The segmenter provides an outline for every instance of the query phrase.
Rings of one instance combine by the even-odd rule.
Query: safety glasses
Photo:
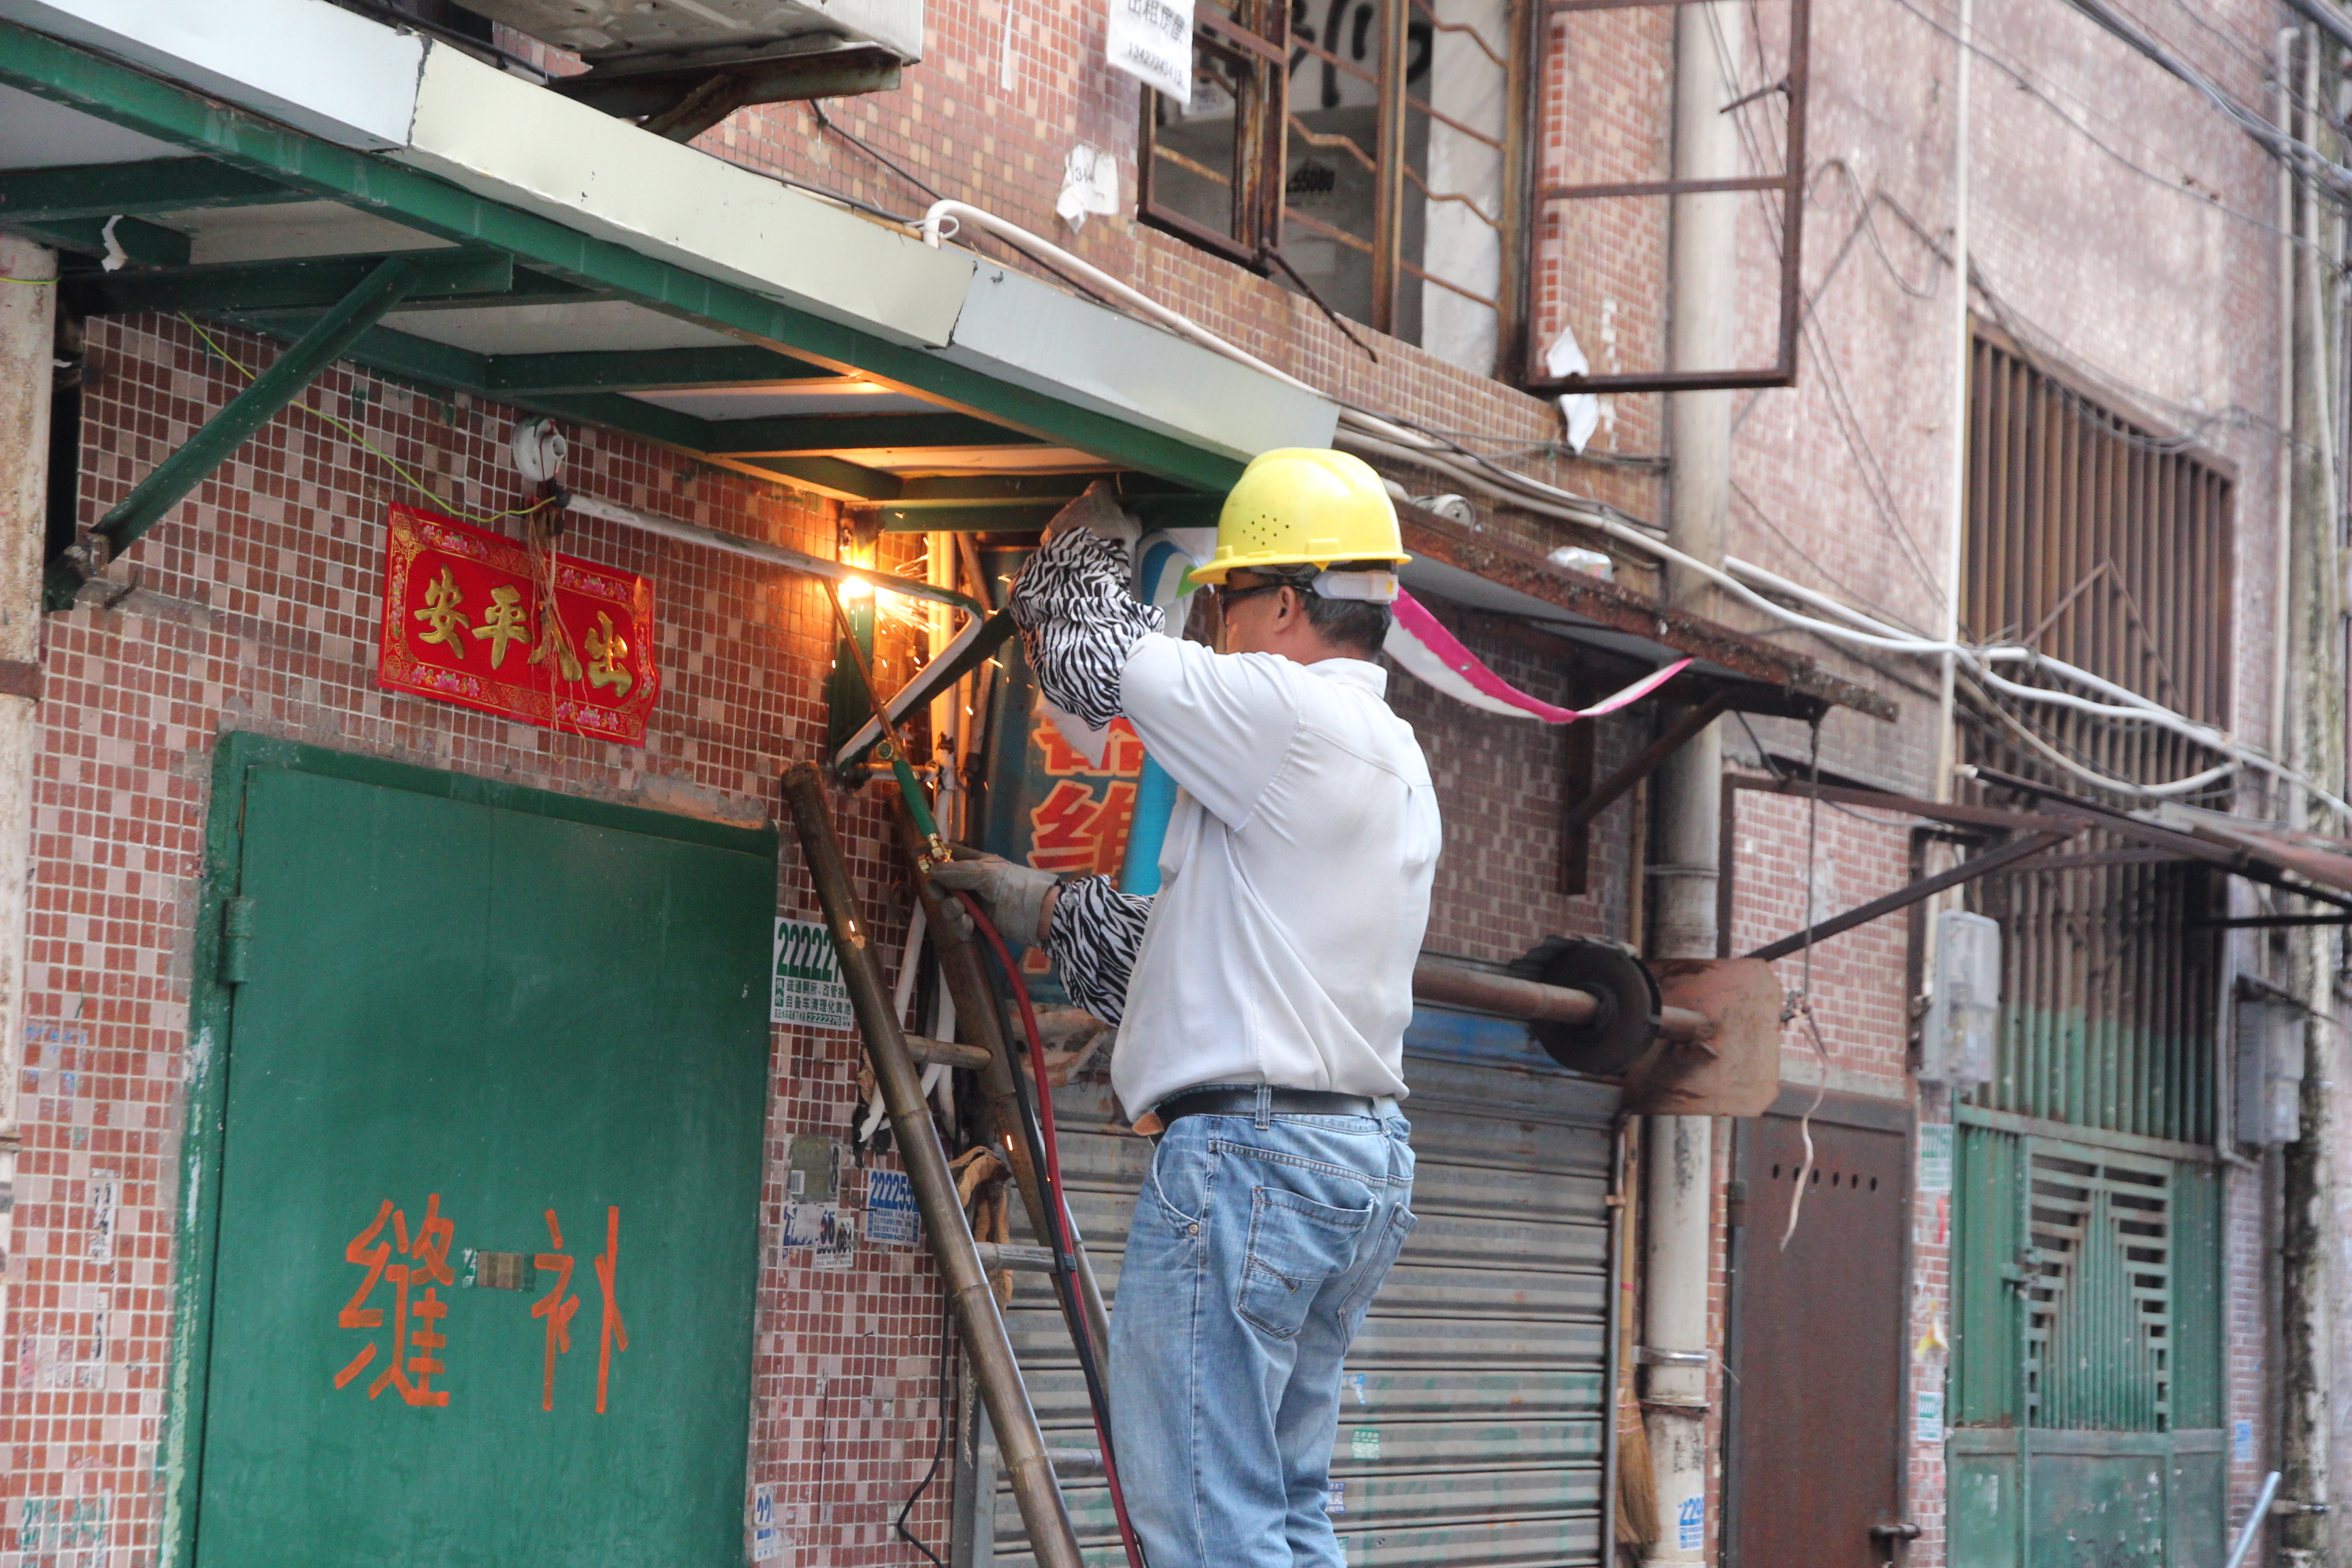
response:
[[[1278,581],[1237,588],[1218,584],[1214,589],[1217,603],[1221,611],[1226,610],[1235,604],[1255,595],[1277,592],[1284,587],[1295,585]]]

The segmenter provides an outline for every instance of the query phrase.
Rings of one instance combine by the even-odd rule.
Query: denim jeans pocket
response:
[[[1334,1206],[1278,1188],[1261,1186],[1254,1190],[1252,1221],[1237,1308],[1240,1316],[1273,1337],[1286,1339],[1298,1333],[1323,1284],[1352,1266],[1359,1239],[1374,1209],[1370,1204],[1360,1209]]]
[[[1161,1138],[1153,1152],[1145,1184],[1157,1201],[1161,1218],[1176,1237],[1196,1234],[1206,1215],[1215,1152],[1192,1140],[1178,1138],[1171,1133]]]

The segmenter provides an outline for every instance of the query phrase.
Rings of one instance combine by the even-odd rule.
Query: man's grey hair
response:
[[[1300,595],[1309,624],[1326,641],[1358,653],[1368,660],[1379,655],[1393,618],[1391,607],[1385,604],[1327,598],[1316,593],[1312,584],[1322,569],[1309,563],[1255,569],[1263,579],[1293,587]],[[1395,566],[1390,562],[1332,563],[1331,571],[1393,572]]]

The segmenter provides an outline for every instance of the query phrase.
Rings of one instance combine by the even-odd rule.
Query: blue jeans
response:
[[[1415,1220],[1408,1206],[1414,1164],[1404,1118],[1248,1114],[1184,1116],[1163,1133],[1134,1213],[1111,1323],[1108,1380],[1117,1458],[1130,1514],[1152,1568],[1342,1568],[1344,1560],[1326,1510],[1344,1354]]]

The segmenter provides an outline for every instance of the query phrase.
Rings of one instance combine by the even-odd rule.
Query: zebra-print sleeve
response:
[[[1045,945],[1072,999],[1093,1016],[1113,1024],[1120,1022],[1132,966],[1141,943],[1151,904],[1150,897],[1120,893],[1108,877],[1094,876],[1066,880],[1061,884]]]
[[[1128,565],[1121,546],[1085,529],[1064,530],[1041,546],[1014,584],[1009,603],[1040,690],[1053,704],[1098,729],[1108,726],[1120,712],[1120,674],[1129,655],[1141,637],[1162,630],[1163,613],[1135,600],[1127,589]]]

